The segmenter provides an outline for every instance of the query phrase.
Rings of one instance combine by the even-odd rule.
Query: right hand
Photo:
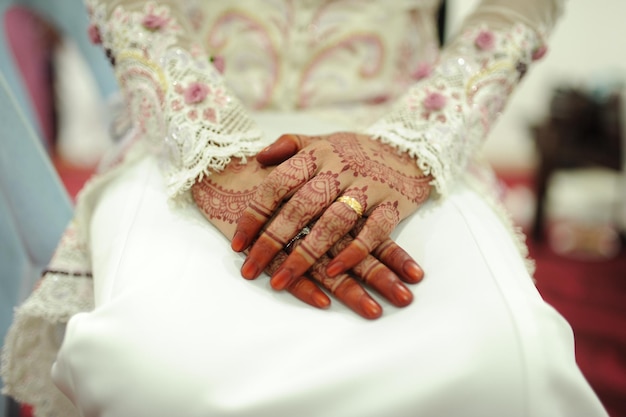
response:
[[[397,307],[404,307],[411,303],[413,297],[411,292],[391,269],[384,265],[398,263],[403,264],[410,256],[390,240],[386,245],[387,250],[377,255],[379,259],[371,255],[352,269],[352,273],[344,273],[330,277],[325,270],[331,258],[325,254],[304,276],[291,283],[287,288],[290,293],[310,305],[320,308],[327,308],[330,304],[330,298],[319,288],[318,284],[358,314],[368,319],[378,318],[382,313],[382,307],[374,300],[357,279],[366,283]],[[245,165],[238,160],[234,160],[221,172],[212,174],[195,183],[192,188],[192,195],[197,205],[207,219],[227,237],[231,238],[234,234],[237,222],[259,185],[269,174],[273,168],[263,166],[254,159],[250,159]],[[283,250],[278,253],[266,267],[266,272],[270,275],[275,272],[289,255]],[[350,244],[353,238],[345,236],[328,252],[333,256]]]
[[[354,237],[349,245],[333,257],[326,272],[331,276],[347,272],[373,254],[385,253],[392,241],[389,236],[398,223],[415,211],[429,197],[431,177],[423,174],[412,157],[365,135],[349,132],[338,132],[323,136],[285,135],[256,156],[259,162],[272,165],[283,160],[259,185],[259,189],[241,216],[231,246],[236,251],[250,250],[241,270],[243,276],[250,279],[256,277],[274,257],[302,228],[316,222],[311,232],[293,252],[269,281],[277,291],[286,288],[333,248],[342,237]],[[377,256],[399,276],[409,281],[419,280],[423,274],[417,263],[402,250],[403,264],[397,258],[390,262]],[[286,160],[277,157],[277,153],[295,155]]]

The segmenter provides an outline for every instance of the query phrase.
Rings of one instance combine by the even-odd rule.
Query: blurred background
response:
[[[528,235],[527,243],[537,268],[535,278],[542,296],[569,320],[575,333],[577,362],[612,417],[626,417],[626,255],[624,233],[626,229],[626,164],[624,158],[626,143],[626,54],[623,41],[626,37],[626,2],[622,0],[568,0],[564,15],[550,38],[548,53],[529,72],[488,139],[484,151],[503,183],[503,200],[515,221]],[[448,0],[446,33],[453,32],[465,14],[475,6],[477,0]]]
[[[626,142],[626,54],[622,40],[626,38],[626,0],[570,0],[565,14],[551,37],[548,53],[526,76],[486,143],[485,154],[502,182],[501,195],[516,224],[527,233],[529,250],[538,267],[534,278],[543,297],[567,318],[575,332],[577,360],[583,372],[613,417],[626,417],[626,253],[624,235],[626,228],[626,165],[624,161]],[[103,153],[112,146],[109,114],[121,104],[114,94],[115,83],[101,50],[86,44],[86,17],[83,8],[70,7],[63,12],[72,24],[68,28],[48,17],[70,2],[59,0],[49,3],[36,13],[26,7],[3,8],[2,26],[10,53],[19,69],[19,74],[8,83],[25,82],[27,101],[36,130],[71,201],[91,174]],[[447,0],[444,9],[446,36],[452,33],[478,0]],[[31,282],[14,299],[7,297],[8,291],[2,288],[0,336],[4,337],[12,308],[30,290]],[[29,416],[30,409],[10,403],[5,407],[11,416]],[[85,33],[79,43],[62,35],[70,31]]]

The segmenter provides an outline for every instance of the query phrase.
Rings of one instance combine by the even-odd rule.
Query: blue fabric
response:
[[[117,89],[113,73],[101,50],[90,43],[86,34],[88,23],[85,8],[81,0],[0,0],[0,260],[0,341],[4,339],[12,318],[13,308],[25,298],[51,257],[59,239],[72,214],[71,202],[56,173],[40,140],[40,132],[20,76],[8,47],[4,23],[5,12],[9,7],[17,5],[30,7],[46,18],[64,34],[75,41],[94,74],[104,98]],[[4,415],[5,400],[0,396],[0,415]]]
[[[72,216],[72,207],[68,196],[50,162],[47,154],[15,97],[10,93],[7,81],[0,72],[0,124],[2,131],[0,146],[0,261],[1,268],[0,281],[0,333],[3,341],[11,320],[13,307],[23,300],[49,260],[64,229]]]

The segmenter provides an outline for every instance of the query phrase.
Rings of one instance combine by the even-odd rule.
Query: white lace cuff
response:
[[[187,190],[199,177],[224,168],[233,157],[242,158],[256,154],[266,145],[262,133],[246,113],[241,103],[227,89],[218,70],[211,63],[211,59],[202,48],[192,42],[192,34],[167,6],[160,6],[150,1],[139,10],[130,10],[120,4],[109,13],[105,4],[96,0],[88,1],[90,15],[93,23],[89,32],[96,43],[101,42],[112,64],[135,124],[149,143],[152,151],[159,155],[170,196],[176,196]]]
[[[366,133],[398,148],[416,158],[423,173],[433,175],[433,184],[439,193],[445,195],[451,182],[463,171],[489,131],[491,126],[504,107],[511,92],[526,72],[532,60],[541,57],[545,51],[541,36],[527,25],[519,23],[502,30],[493,30],[484,25],[470,27],[443,53],[437,66],[432,71],[425,71],[425,78],[410,89],[396,104],[391,112],[367,129]]]

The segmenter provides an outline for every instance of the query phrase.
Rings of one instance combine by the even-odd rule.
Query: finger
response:
[[[388,238],[375,248],[372,253],[375,257],[399,276],[405,282],[414,284],[420,282],[424,276],[424,272],[420,265],[403,249],[391,239]],[[351,234],[358,234],[362,229],[367,219],[360,219]],[[338,251],[333,247],[334,255],[336,255]]]
[[[303,185],[313,177],[317,168],[314,158],[311,153],[300,153],[277,167],[259,186],[255,194],[239,219],[231,244],[232,249],[238,252],[246,250],[262,228],[272,216],[285,197]]]
[[[309,137],[304,135],[286,134],[279,137],[275,142],[268,146],[258,153],[256,158],[258,162],[264,165],[269,166],[277,165],[285,161],[289,158],[293,156],[299,151],[309,144],[313,140]]]
[[[386,299],[394,305],[398,307],[404,307],[410,304],[413,299],[413,294],[402,282],[398,276],[372,255],[368,255],[364,260],[352,268],[352,273],[374,289]],[[350,244],[352,240],[349,236],[345,236],[329,251],[331,255],[334,255]]]
[[[374,256],[393,271],[404,281],[410,283],[418,283],[424,278],[424,271],[412,257],[390,238],[384,241],[372,252]]]
[[[402,307],[409,305],[413,299],[413,294],[404,284],[397,275],[371,255],[368,255],[364,260],[352,268],[352,272],[357,276],[361,277],[365,282],[395,306]]]
[[[397,207],[397,203],[383,203],[375,208],[365,222],[355,239],[330,262],[327,271],[332,276],[344,272],[355,266],[362,261],[378,246],[384,241],[388,239],[389,235],[399,222],[399,213]]]
[[[296,280],[287,288],[287,291],[300,300],[312,306],[323,309],[330,307],[331,302],[330,298],[313,282],[303,277]],[[266,269],[266,272],[271,276],[287,258],[287,253],[280,251],[270,263]]]
[[[330,277],[326,272],[326,265],[329,259],[326,255],[309,270],[309,275],[319,283],[339,300],[349,307],[352,310],[363,317],[369,319],[376,319],[382,315],[382,308],[355,279],[346,274],[340,274],[334,277]]]
[[[329,307],[331,303],[330,299],[316,284],[305,277],[300,277],[293,282],[287,289],[288,292],[300,300],[310,305],[321,309],[325,309]]]
[[[358,204],[359,212],[355,211],[351,206],[343,202],[337,201],[331,204],[317,221],[309,233],[293,251],[282,265],[280,270],[271,280],[272,287],[279,290],[286,287],[290,282],[303,274],[323,255],[337,242],[353,228],[360,217],[361,212],[365,210],[367,197],[365,193],[366,187],[362,188],[353,188],[345,190],[342,196],[348,196]]]
[[[282,207],[270,224],[261,234],[252,247],[244,266],[255,266],[255,270],[263,270],[277,252],[283,248],[299,231],[328,207],[339,193],[339,187],[338,174],[330,172],[320,173],[299,189]],[[285,289],[295,277],[290,275],[290,271],[281,266],[281,270],[277,274],[285,278],[279,281],[284,284],[279,287],[273,285],[275,289]],[[247,268],[242,268],[243,277],[252,278],[245,275]]]

